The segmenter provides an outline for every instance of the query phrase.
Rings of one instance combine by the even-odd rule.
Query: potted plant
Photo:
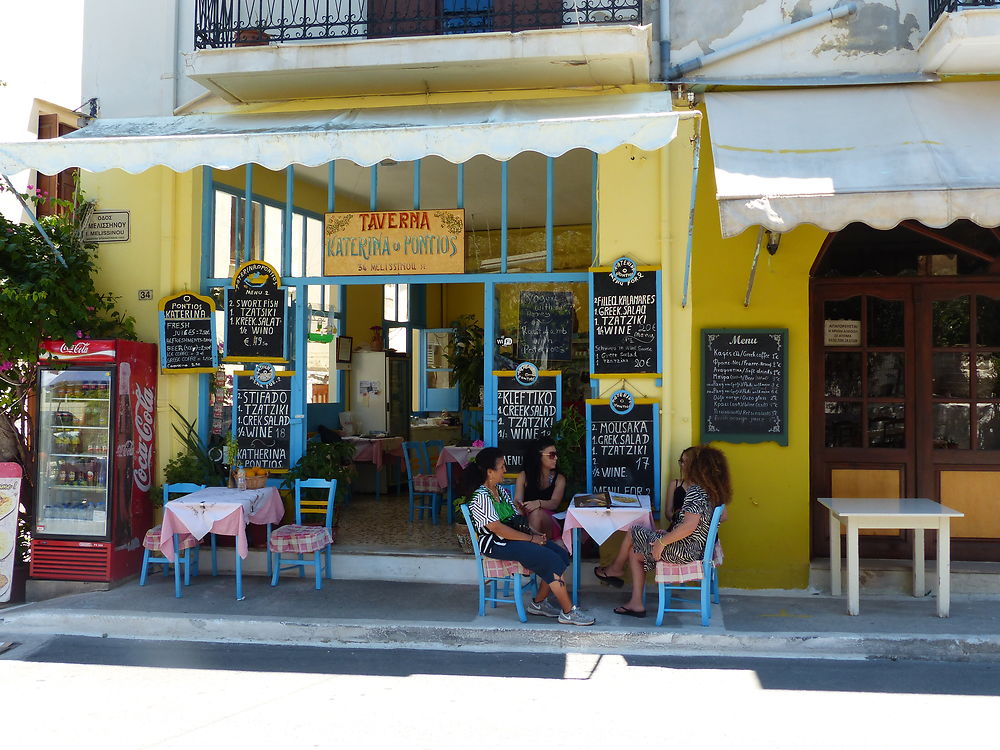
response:
[[[463,314],[449,324],[454,330],[453,345],[451,351],[445,354],[459,388],[460,409],[467,410],[482,407],[482,390],[484,383],[484,332],[476,317],[470,314]]]
[[[563,496],[567,503],[575,494],[585,491],[586,477],[584,471],[584,456],[583,443],[586,433],[586,423],[578,410],[571,407],[566,409],[562,418],[554,423],[552,430],[552,436],[558,456],[558,471],[566,477],[566,488]]]
[[[286,475],[281,487],[286,490],[292,490],[296,479],[306,479],[313,478],[337,480],[333,526],[335,539],[339,509],[349,496],[351,483],[357,471],[352,461],[355,451],[354,445],[347,441],[339,441],[328,443],[314,441],[308,443],[306,451]]]
[[[175,407],[171,407],[183,427],[173,424],[173,429],[183,445],[182,451],[168,461],[164,471],[165,480],[167,484],[182,483],[191,483],[212,486],[219,486],[225,483],[219,473],[219,465],[209,456],[209,449],[201,439],[196,428],[196,422],[188,421]],[[153,497],[154,508],[162,505],[162,492],[157,497]]]
[[[454,530],[461,549],[465,554],[473,554],[474,552],[471,534],[462,514],[461,507],[467,504],[468,499],[465,495],[454,498],[453,502],[454,514]]]
[[[270,44],[271,36],[265,32],[260,25],[237,29],[234,36],[234,47],[263,46]]]

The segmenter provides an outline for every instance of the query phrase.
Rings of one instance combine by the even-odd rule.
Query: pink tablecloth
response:
[[[475,458],[483,448],[477,447],[445,446],[438,457],[435,467],[435,475],[440,488],[445,490],[448,486],[448,464],[457,464],[462,469],[466,468]]]
[[[385,455],[389,454],[399,458],[402,458],[402,438],[398,437],[378,438],[373,439],[354,437],[343,438],[355,445],[355,453],[352,459],[356,462],[369,462],[374,464],[376,470],[381,470],[385,461]]]
[[[274,486],[253,490],[242,490],[219,487],[210,487],[173,500],[165,505],[161,536],[161,553],[169,560],[174,560],[173,533],[188,533],[200,540],[210,533],[236,536],[237,550],[241,558],[246,558],[248,551],[246,532],[246,523],[267,524],[280,522],[284,509],[280,495]]]
[[[640,496],[640,508],[628,507],[596,508],[577,508],[571,501],[563,525],[563,541],[568,549],[572,549],[572,529],[581,527],[600,545],[616,531],[639,525],[653,529],[653,520],[650,508],[649,496]]]

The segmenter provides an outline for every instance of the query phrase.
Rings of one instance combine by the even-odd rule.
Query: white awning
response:
[[[580,147],[602,154],[627,143],[648,151],[666,146],[676,136],[678,119],[699,115],[691,112],[672,112],[668,92],[534,100],[290,113],[204,114],[154,118],[97,120],[77,132],[52,140],[0,144],[0,173],[10,174],[29,168],[51,175],[73,166],[96,172],[116,168],[135,174],[159,164],[181,172],[203,165],[228,170],[251,162],[276,171],[294,163],[313,167],[344,158],[366,167],[388,159],[403,162],[434,155],[459,164],[479,154],[503,161],[527,150],[554,157]]]
[[[996,142],[1000,127],[1000,82],[925,84],[710,94],[706,96],[723,236],[733,236],[756,224],[781,233],[806,222],[834,232],[855,221],[886,230],[909,218],[938,229],[963,218],[988,227],[1000,225],[1000,150]]]

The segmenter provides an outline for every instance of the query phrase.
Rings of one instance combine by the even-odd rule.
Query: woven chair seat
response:
[[[324,548],[332,543],[332,537],[328,528],[321,526],[306,526],[290,524],[276,529],[271,533],[269,547],[270,551],[285,554],[298,554],[315,552]]]
[[[413,479],[413,488],[415,492],[428,493],[439,493],[443,490],[438,483],[436,476],[432,474],[416,474]]]
[[[509,576],[513,574],[528,575],[532,573],[526,569],[518,561],[502,560],[486,557],[482,557],[484,575],[489,578],[494,577],[501,578]]]
[[[159,552],[161,548],[160,543],[162,529],[161,525],[157,525],[147,531],[143,541],[143,547],[152,552]],[[200,542],[188,532],[178,534],[179,540],[178,551],[199,546]]]
[[[656,566],[655,583],[683,583],[700,580],[704,577],[703,562],[699,560],[684,564],[676,564],[658,561]],[[717,542],[713,551],[713,562],[716,567],[720,566],[724,558],[721,545]]]

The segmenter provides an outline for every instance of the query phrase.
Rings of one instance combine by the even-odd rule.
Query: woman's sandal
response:
[[[647,614],[645,610],[641,612],[629,609],[624,606],[619,606],[612,611],[616,614],[638,618],[644,618]]]
[[[602,568],[601,566],[596,566],[594,569],[595,576],[602,582],[615,588],[622,588],[624,585],[624,580],[619,577],[606,575],[606,572],[598,572],[601,571],[606,571],[606,568]]]

